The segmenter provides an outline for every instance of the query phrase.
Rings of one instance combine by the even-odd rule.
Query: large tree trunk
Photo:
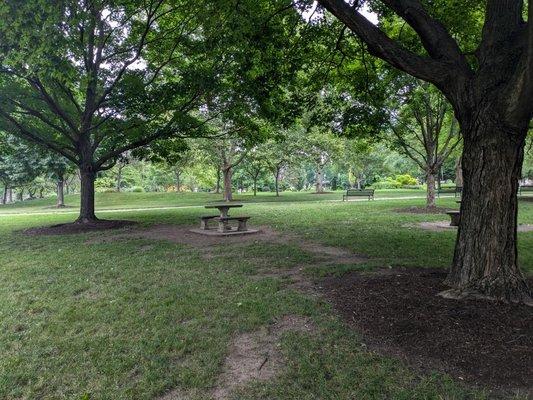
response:
[[[426,175],[427,192],[426,203],[426,207],[429,209],[435,209],[436,207],[435,196],[436,198],[436,177],[434,172],[430,171],[428,171]]]
[[[64,200],[64,179],[63,177],[59,177],[57,181],[57,201],[56,206],[59,208],[65,207]]]
[[[222,170],[224,181],[224,196],[223,200],[226,201],[231,201],[233,200],[232,191],[232,168],[230,167],[224,167]]]
[[[89,223],[94,222],[98,220],[95,215],[95,191],[94,189],[95,173],[90,167],[85,169],[80,169],[80,179],[81,183],[80,200],[80,213],[76,223]]]
[[[461,218],[455,248],[453,264],[446,281],[453,289],[442,293],[443,296],[455,298],[471,295],[499,299],[514,302],[531,302],[531,294],[524,278],[517,265],[517,214],[518,208],[517,195],[518,183],[522,165],[524,144],[527,129],[519,130],[504,126],[494,116],[485,116],[463,125],[464,149],[462,160],[464,185],[461,206]]]

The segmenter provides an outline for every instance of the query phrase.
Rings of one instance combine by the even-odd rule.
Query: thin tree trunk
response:
[[[6,204],[7,200],[8,189],[7,184],[5,187],[4,185],[4,189],[2,199],[2,204]]]
[[[257,196],[257,181],[258,177],[256,176],[255,175],[253,182],[253,190],[254,196]]]
[[[57,181],[57,202],[56,206],[59,208],[65,207],[64,200],[64,182],[65,182],[63,177],[59,177]]]
[[[76,223],[89,223],[94,222],[98,220],[95,215],[95,192],[94,188],[95,174],[91,167],[86,169],[80,169],[80,179],[81,183],[80,200],[80,213]]]
[[[323,193],[323,169],[321,165],[317,166],[316,177],[316,192],[319,193]]]
[[[221,168],[218,168],[217,171],[216,192],[215,190],[216,195],[217,194],[220,194],[221,180]]]
[[[231,201],[233,200],[232,191],[232,170],[231,166],[229,167],[224,167],[222,171],[224,180],[224,195],[223,200],[226,201]]]
[[[119,165],[118,169],[116,185],[116,190],[117,192],[121,192],[122,174],[122,167]]]
[[[176,191],[179,192],[181,191],[181,179],[180,181],[181,174],[179,170],[175,168],[176,189]]]
[[[13,201],[13,192],[12,188],[9,188],[8,191],[8,196],[7,201],[8,203],[12,203]]]
[[[436,208],[435,198],[436,196],[436,177],[434,172],[432,171],[428,171],[426,177],[427,191],[426,204],[426,208],[431,210]]]
[[[517,264],[517,214],[518,210],[517,191],[522,164],[525,139],[527,128],[522,131],[498,124],[491,114],[485,118],[478,116],[475,121],[465,124],[464,149],[462,160],[464,185],[461,206],[461,218],[455,248],[453,265],[445,282],[453,288],[441,294],[445,297],[455,298],[470,295],[500,299],[513,302],[531,302],[531,294],[527,284]]]
[[[280,196],[279,191],[279,183],[280,169],[278,166],[275,171],[275,187],[276,197],[278,197]]]
[[[24,188],[21,188],[19,194],[19,200],[22,201],[24,200]]]

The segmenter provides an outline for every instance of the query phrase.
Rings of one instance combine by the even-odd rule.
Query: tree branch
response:
[[[406,21],[417,33],[421,40],[424,47],[432,58],[437,60],[450,61],[465,69],[469,69],[465,56],[461,52],[457,43],[448,32],[441,22],[431,17],[423,7],[418,0],[383,0],[384,3],[394,10],[396,14]]]
[[[460,73],[457,68],[453,68],[453,64],[440,60],[420,56],[408,50],[398,43],[393,40],[377,27],[375,26],[360,13],[352,8],[348,3],[343,0],[318,0],[322,5],[346,25],[367,44],[370,53],[384,60],[402,71],[426,81],[432,82],[440,87],[449,82],[451,77]]]
[[[74,149],[68,147],[64,148],[58,145],[55,141],[47,139],[35,134],[30,130],[25,127],[21,124],[14,118],[7,113],[0,109],[0,116],[1,116],[15,127],[16,132],[12,132],[15,136],[19,136],[37,143],[50,149],[62,155],[74,163],[78,165],[78,161],[74,153],[70,153],[69,150],[74,151]]]

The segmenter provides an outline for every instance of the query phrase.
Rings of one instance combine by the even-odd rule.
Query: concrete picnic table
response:
[[[238,208],[243,207],[243,204],[222,203],[218,203],[220,204],[209,204],[204,207],[208,209],[215,208],[219,209],[221,218],[226,218],[228,217],[229,209],[232,208]]]

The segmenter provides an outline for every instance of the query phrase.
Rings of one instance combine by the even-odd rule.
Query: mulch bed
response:
[[[477,300],[448,300],[435,295],[446,288],[442,283],[446,275],[445,271],[432,269],[394,269],[387,272],[370,274],[352,273],[339,277],[327,277],[321,284],[326,295],[341,314],[357,331],[362,333],[366,344],[383,354],[396,356],[422,371],[436,370],[444,372],[466,383],[491,389],[500,394],[516,390],[527,391],[533,396],[533,307]],[[533,288],[533,279],[529,283]]]
[[[138,223],[134,221],[124,220],[98,220],[98,221],[87,223],[75,223],[77,222],[40,227],[31,228],[21,231],[24,234],[33,236],[44,235],[61,235],[85,233],[95,231],[119,229],[131,226]]]
[[[430,208],[411,206],[411,207],[404,208],[394,209],[395,212],[400,213],[425,214],[445,214],[450,209],[441,207]]]

